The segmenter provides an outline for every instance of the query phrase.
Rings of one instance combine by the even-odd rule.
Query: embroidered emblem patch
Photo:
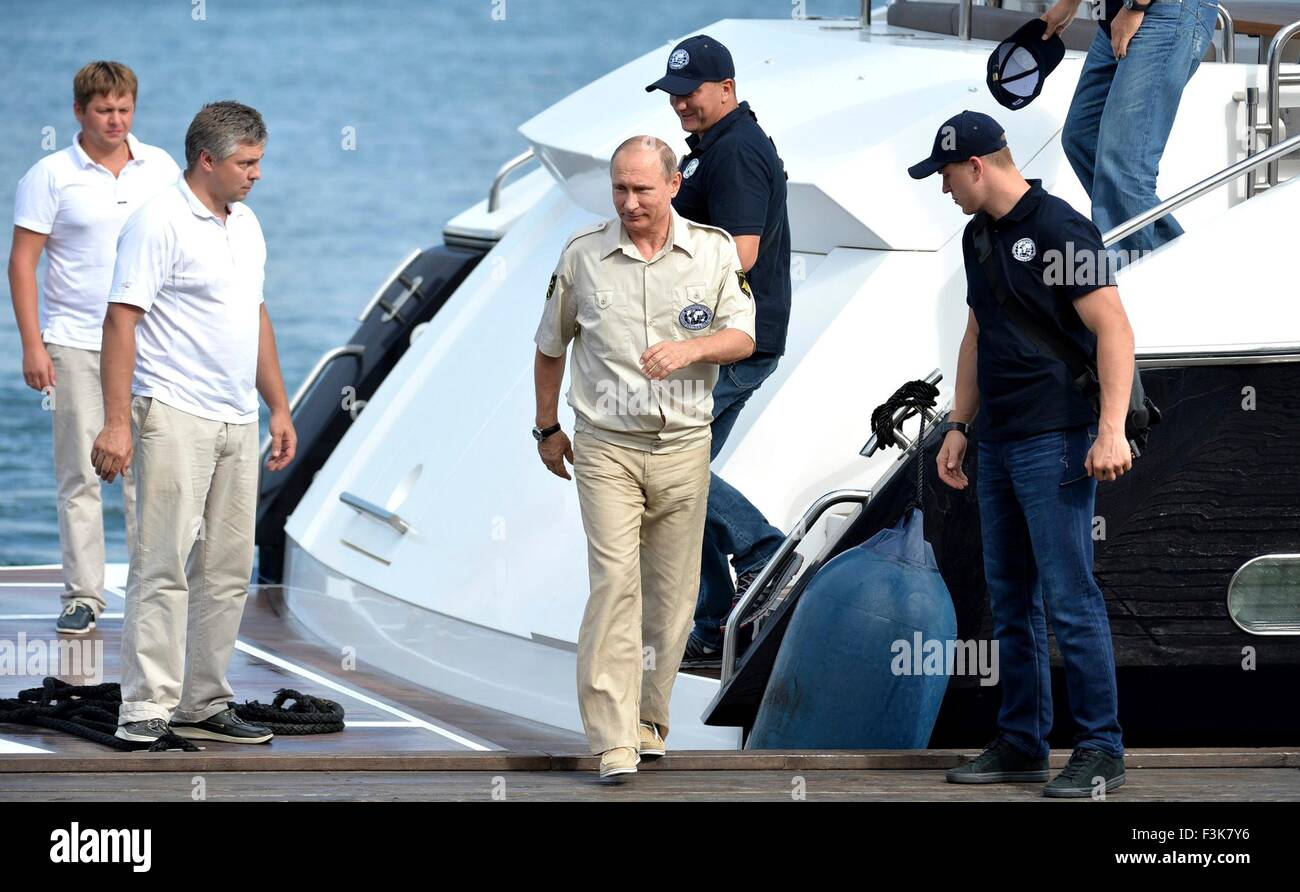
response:
[[[679,325],[689,330],[696,331],[706,328],[710,323],[713,317],[713,313],[707,306],[697,303],[693,303],[682,309],[679,315]]]
[[[668,67],[673,70],[679,70],[685,67],[689,62],[689,53],[684,49],[676,49],[670,56],[668,63]]]
[[[740,289],[746,296],[752,299],[753,295],[746,274],[744,270],[735,270],[738,280]]]
[[[1033,259],[1036,254],[1036,246],[1034,242],[1031,238],[1026,237],[1019,240],[1013,245],[1012,250],[1013,257],[1017,260],[1022,262],[1026,262]]]
[[[683,179],[691,177],[698,167],[699,165],[699,159],[691,159],[685,166],[682,171]]]

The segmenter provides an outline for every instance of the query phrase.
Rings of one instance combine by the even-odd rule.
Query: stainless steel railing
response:
[[[1276,143],[1281,131],[1281,97],[1280,92],[1282,85],[1300,83],[1300,77],[1293,75],[1283,76],[1281,72],[1282,53],[1287,44],[1300,32],[1300,20],[1278,30],[1270,43],[1267,59],[1268,73],[1268,121],[1256,125],[1256,132],[1265,133],[1267,145],[1271,146]],[[1274,155],[1268,166],[1267,181],[1269,188],[1278,184],[1278,156]],[[1249,142],[1253,148],[1254,141],[1253,134]]]
[[[795,549],[805,534],[827,510],[837,505],[852,502],[864,504],[870,501],[872,494],[870,490],[838,490],[823,495],[808,508],[796,526],[784,540],[774,556],[765,566],[732,610],[728,618],[722,651],[721,674],[721,684],[724,688],[735,671],[737,638],[740,621],[752,603],[763,590],[776,571]]]
[[[490,187],[487,210],[490,214],[500,208],[500,197],[504,182],[510,174],[534,158],[534,152],[531,148],[506,162],[499,170]]]
[[[1108,246],[1132,234],[1217,187],[1253,171],[1264,164],[1276,163],[1275,159],[1300,149],[1300,134],[1245,158],[1187,188],[1145,212],[1103,234],[1103,243]]]
[[[1235,63],[1235,22],[1229,10],[1219,3],[1217,14],[1217,23],[1222,31],[1224,47],[1222,61],[1226,63]]]

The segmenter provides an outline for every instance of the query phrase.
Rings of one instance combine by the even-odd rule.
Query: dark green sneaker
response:
[[[983,752],[967,763],[946,772],[946,780],[951,783],[981,784],[996,783],[1041,783],[1047,781],[1049,772],[1047,757],[1035,758],[1026,756],[1003,737],[999,737],[985,748]]]
[[[91,607],[84,604],[71,604],[63,610],[56,623],[56,629],[59,634],[86,634],[95,628],[95,615]]]
[[[1125,784],[1126,776],[1123,756],[1116,757],[1096,749],[1076,748],[1064,768],[1057,777],[1044,787],[1042,795],[1054,798],[1089,798],[1104,785],[1106,793]]]

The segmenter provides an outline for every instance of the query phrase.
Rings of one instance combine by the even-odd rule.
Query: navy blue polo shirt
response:
[[[757,260],[747,275],[756,303],[756,353],[782,355],[785,347],[791,305],[790,250],[786,174],[774,144],[759,125],[747,102],[742,102],[701,135],[691,134],[686,140],[691,152],[682,159],[679,169],[683,175],[682,186],[673,201],[674,210],[689,220],[722,228],[734,236],[755,235],[760,237]]]
[[[1054,327],[1076,343],[1088,355],[1096,356],[1096,338],[1075,312],[1073,301],[1113,282],[1099,231],[1089,218],[1041,188],[1041,180],[1030,180],[1030,189],[1003,218],[988,221],[993,264],[1014,300],[1017,295],[1044,325]],[[1075,388],[1065,363],[1041,351],[1000,306],[980,263],[972,236],[978,217],[964,229],[963,246],[969,303],[979,325],[977,375],[980,398],[980,437],[995,441],[1020,439],[1044,433],[1094,424],[1097,420],[1090,403]]]

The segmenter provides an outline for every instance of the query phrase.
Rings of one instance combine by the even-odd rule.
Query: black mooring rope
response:
[[[915,469],[915,488],[914,505],[923,508],[925,411],[934,408],[939,392],[936,386],[924,380],[916,380],[905,383],[885,402],[874,410],[871,417],[871,427],[880,448],[894,446],[903,447],[897,435],[896,424],[918,414],[920,425],[915,445],[915,454],[913,458]],[[896,423],[894,415],[901,408],[907,409]]]
[[[300,735],[338,732],[344,730],[344,710],[341,705],[333,701],[302,694],[294,690],[280,689],[275,692],[275,698],[270,706],[253,701],[246,701],[243,705],[231,704],[242,719],[268,728],[276,734],[287,735]],[[284,709],[284,704],[290,700],[295,701],[293,706]]]
[[[15,699],[0,699],[0,723],[21,724],[58,730],[122,751],[145,750],[155,752],[173,749],[198,752],[199,746],[169,730],[154,743],[126,741],[115,736],[121,699],[120,685],[116,683],[81,686],[47,676],[40,687],[21,691]],[[280,689],[269,706],[254,701],[230,705],[242,719],[267,727],[276,734],[294,735],[337,732],[344,729],[344,710],[339,703],[301,694],[297,691]],[[283,708],[288,699],[296,701],[292,707]]]

